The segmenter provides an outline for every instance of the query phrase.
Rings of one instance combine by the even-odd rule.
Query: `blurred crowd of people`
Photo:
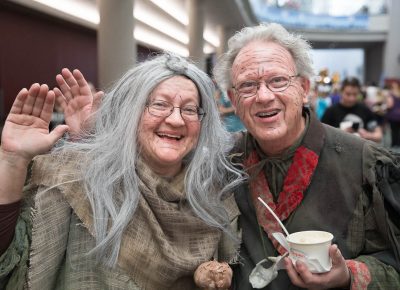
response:
[[[326,71],[321,71],[314,84],[314,87],[310,95],[310,105],[319,119],[324,123],[343,130],[357,135],[365,139],[373,141],[395,149],[400,149],[400,95],[399,82],[394,80],[388,83],[383,87],[379,87],[373,83],[370,85],[364,85],[355,77],[348,77],[340,82],[336,76],[329,78]]]

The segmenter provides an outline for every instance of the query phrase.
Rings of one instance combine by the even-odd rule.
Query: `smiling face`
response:
[[[273,42],[257,41],[248,43],[245,47],[241,49],[234,61],[231,75],[233,86],[237,87],[245,81],[257,81],[261,82],[260,88],[255,96],[247,98],[242,98],[235,89],[231,89],[228,93],[239,115],[249,132],[254,136],[264,153],[271,155],[275,155],[280,153],[292,145],[301,134],[305,126],[305,122],[302,116],[302,111],[303,105],[307,100],[307,95],[309,91],[309,80],[302,77],[292,77],[288,88],[280,92],[272,92],[266,87],[265,82],[277,76],[293,76],[297,75],[295,64],[291,55],[287,50],[280,45]]]
[[[171,115],[167,117],[158,117],[151,115],[147,107],[143,113],[139,127],[139,143],[141,147],[141,155],[152,170],[159,175],[173,177],[181,170],[183,158],[196,146],[199,136],[201,123],[198,121],[185,121],[181,116],[179,109],[175,108]],[[175,76],[160,83],[153,91],[149,97],[149,103],[156,101],[165,101],[170,103],[175,107],[181,107],[191,105],[199,106],[199,93],[194,83],[190,80],[182,76]]]

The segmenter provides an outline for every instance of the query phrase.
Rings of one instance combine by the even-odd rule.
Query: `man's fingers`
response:
[[[301,279],[307,286],[307,288],[314,287],[319,287],[324,284],[324,280],[326,276],[325,274],[320,274],[316,275],[310,272],[310,271],[305,263],[301,261],[297,261],[296,263],[296,267],[295,267]]]
[[[294,285],[305,288],[305,283],[303,282],[301,278],[298,274],[290,259],[291,258],[284,258],[285,260],[285,265],[287,273],[290,279]]]
[[[330,258],[331,256],[333,266],[343,264],[341,263],[345,263],[344,257],[342,256],[341,252],[335,243],[334,245],[330,246],[329,252]]]

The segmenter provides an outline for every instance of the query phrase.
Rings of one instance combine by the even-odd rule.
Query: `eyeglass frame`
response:
[[[286,90],[286,89],[290,87],[292,80],[292,78],[300,77],[300,74],[295,74],[297,75],[277,75],[270,78],[266,80],[261,80],[263,79],[256,81],[255,80],[252,82],[256,82],[257,84],[257,88],[254,94],[250,96],[243,96],[235,86],[232,86],[232,87],[236,92],[239,97],[244,98],[246,99],[251,98],[257,95],[262,83],[264,83],[267,89],[271,91],[272,92],[282,92]],[[288,84],[284,87],[281,89],[272,89],[269,87],[270,81],[271,80],[278,77],[288,77]],[[245,80],[238,85],[240,85],[247,82],[251,82],[252,80]]]
[[[193,122],[201,122],[206,114],[206,113],[203,108],[200,107],[196,105],[188,105],[183,107],[195,107],[197,112],[198,120],[190,120],[184,115],[182,115],[182,107],[178,106],[175,106],[171,103],[167,101],[161,100],[154,100],[145,105],[150,115],[161,118],[167,118],[172,115],[173,111],[174,113],[175,108],[178,108],[181,117],[184,121]],[[150,111],[150,109],[151,105],[155,102],[161,102],[169,105],[170,109],[170,110],[169,114],[161,116],[157,115],[156,115]],[[196,114],[192,115],[195,116],[195,115]]]

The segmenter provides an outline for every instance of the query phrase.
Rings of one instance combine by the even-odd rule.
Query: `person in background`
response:
[[[356,134],[365,139],[379,143],[382,141],[382,135],[383,137],[382,129],[378,122],[377,118],[371,110],[358,99],[361,87],[358,79],[353,77],[344,79],[341,86],[341,97],[339,103],[327,109],[321,120],[324,123],[334,127],[339,128],[347,132]]]
[[[390,126],[391,134],[391,147],[400,147],[400,92],[399,83],[395,81],[391,83],[390,88],[387,99],[387,112],[384,118],[389,122]]]
[[[228,97],[225,92],[224,92],[217,88],[216,93],[216,98],[218,106],[219,111],[224,124],[226,128],[229,132],[235,132],[245,130],[245,128],[239,117],[236,115],[235,110],[232,106],[232,105]]]
[[[233,105],[248,131],[237,134],[237,141],[232,156],[234,164],[243,164],[250,176],[247,182],[235,191],[235,198],[240,211],[238,229],[241,233],[240,262],[233,267],[233,289],[247,290],[252,288],[253,278],[261,277],[263,281],[256,288],[272,290],[293,289],[400,289],[399,228],[396,215],[388,217],[379,205],[383,204],[383,195],[389,187],[380,173],[380,168],[400,171],[398,163],[390,153],[372,143],[319,122],[306,106],[310,88],[310,78],[314,76],[309,44],[298,35],[290,33],[279,24],[272,23],[245,28],[229,39],[227,52],[219,58],[213,74],[221,89],[226,90]],[[328,272],[316,274],[311,273],[304,262],[298,261],[294,264],[285,255],[285,251],[271,233],[283,231],[278,223],[257,198],[262,198],[275,212],[290,233],[305,230],[319,230],[331,232],[334,236],[333,244],[328,251],[332,260],[332,268]],[[285,269],[270,275],[253,275],[256,265],[264,259],[279,255]]]
[[[377,120],[378,124],[382,127],[383,131],[383,134],[385,134],[385,120],[384,116],[385,116],[387,110],[387,106],[386,95],[385,95],[383,90],[377,86],[375,82],[372,82],[370,86],[366,86],[365,93],[365,97],[364,104],[373,112]]]
[[[334,105],[340,102],[340,87],[339,83],[333,83],[332,86],[331,92],[329,98],[330,96],[331,101],[331,105]]]
[[[220,121],[213,94],[213,84],[206,74],[181,57],[165,54],[140,64],[126,73],[104,97],[98,110],[87,83],[79,71],[62,70],[62,74],[56,77],[61,90],[50,91],[46,85],[33,84],[29,90],[24,89],[18,94],[5,123],[0,151],[0,285],[2,289],[22,289],[27,285],[32,289],[150,289],[196,289],[194,271],[214,258],[229,261],[236,256],[235,239],[218,247],[224,232],[232,236],[229,225],[239,214],[230,191],[242,180],[242,174],[227,161],[226,156],[234,143]],[[49,124],[56,96],[64,102],[66,125],[61,125],[49,132]],[[225,272],[212,275],[216,280],[208,279],[210,289],[229,289],[230,278],[229,267],[223,267]],[[52,151],[48,152],[69,129],[72,141],[63,138]],[[197,277],[204,287],[204,279]],[[222,268],[214,265],[209,270]],[[29,182],[23,187],[26,178]]]
[[[331,89],[331,85],[329,84],[317,84],[317,97],[315,103],[315,112],[317,116],[318,119],[321,119],[324,114],[328,108],[332,105],[332,101],[329,95],[329,93]]]

